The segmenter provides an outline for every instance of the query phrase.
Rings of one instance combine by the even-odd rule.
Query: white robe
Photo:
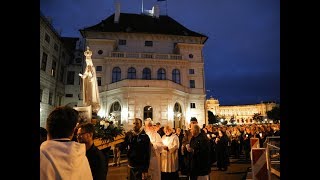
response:
[[[160,160],[160,154],[162,150],[163,145],[162,140],[160,136],[157,132],[153,131],[150,131],[146,132],[150,139],[150,141],[152,145],[151,149],[150,162],[148,172],[148,174],[150,174],[152,178],[152,180],[161,180],[161,172],[160,165],[161,167]]]
[[[85,144],[78,143],[73,141],[67,142],[60,142],[53,140],[47,140],[42,143],[40,147],[40,180],[91,180],[93,179],[90,167],[88,160],[86,156],[86,149]]]
[[[162,141],[165,146],[168,146],[169,151],[163,149],[161,155],[161,172],[174,172],[178,171],[178,155],[179,143],[179,139],[177,135],[173,134],[169,137],[168,137],[165,135],[162,136]]]

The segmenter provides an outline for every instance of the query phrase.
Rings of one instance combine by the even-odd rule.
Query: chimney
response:
[[[114,23],[118,23],[119,22],[120,14],[120,2],[117,1],[115,4],[115,12],[114,19]]]
[[[157,18],[159,18],[160,12],[159,5],[155,5],[154,7],[153,5],[153,16]]]

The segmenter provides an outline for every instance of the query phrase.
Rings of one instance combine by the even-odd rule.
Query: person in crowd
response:
[[[245,127],[245,133],[243,135],[243,147],[245,155],[245,159],[246,161],[250,161],[250,150],[251,152],[250,138],[254,137],[253,136],[251,132],[251,131],[250,127]]]
[[[177,135],[179,139],[179,145],[178,154],[179,168],[180,172],[181,171],[181,169],[185,168],[181,166],[183,166],[183,157],[181,153],[182,140],[184,136],[183,130],[180,130],[182,129],[178,127],[176,130],[176,135]]]
[[[152,120],[148,118],[145,122],[145,130],[150,139],[151,144],[151,148],[150,163],[148,173],[149,174],[151,175],[152,180],[161,180],[160,158],[160,154],[164,145],[160,136],[155,130],[155,129],[153,126]]]
[[[71,140],[73,136],[73,132],[75,128],[78,121],[78,112],[72,108],[67,106],[62,106],[54,109],[49,115],[46,122],[46,128],[48,132],[48,137],[47,141],[43,142],[40,147],[40,180],[55,180],[59,179],[82,180],[91,180],[93,179],[90,167],[89,162],[86,156],[86,145]]]
[[[163,128],[165,127],[161,126],[160,122],[157,122],[156,125],[156,130],[157,132],[160,136],[161,137],[165,134]]]
[[[188,143],[189,144],[192,137],[191,130],[191,126],[195,124],[198,124],[197,118],[193,117],[190,120],[189,129],[187,130],[185,130],[185,134],[182,140],[181,153],[183,157],[183,161],[184,165],[180,166],[184,168],[185,169],[181,169],[181,174],[186,175],[188,175],[190,171],[191,155],[191,153],[187,151],[186,147]],[[204,132],[202,129],[201,132],[205,133]]]
[[[113,159],[113,163],[115,163],[111,166],[116,167],[116,166],[120,167],[120,154],[121,156],[120,146],[121,144],[120,143],[115,145],[114,144],[113,151],[113,157],[114,155]]]
[[[93,180],[106,180],[107,176],[107,170],[106,166],[107,163],[104,155],[103,152],[98,149],[94,144],[94,137],[95,129],[93,124],[91,123],[84,123],[79,126],[77,134],[77,139],[79,143],[84,143],[86,147],[86,155],[88,159],[93,178]]]
[[[192,153],[191,157],[190,174],[190,180],[194,180],[201,179],[209,180],[209,174],[211,171],[210,153],[210,144],[209,140],[205,134],[201,132],[200,126],[196,124],[192,124],[194,125],[191,125],[191,131],[192,137],[190,141],[190,144],[186,147],[188,152]]]
[[[162,136],[162,141],[164,145],[161,154],[161,179],[164,180],[175,180],[179,179],[178,168],[179,168],[178,155],[179,143],[179,139],[177,135],[173,134],[173,131],[171,127],[167,125],[164,128],[165,135]]]
[[[228,167],[229,159],[227,151],[228,143],[228,138],[225,132],[226,131],[220,130],[218,131],[219,135],[216,137],[215,141],[216,145],[215,146],[216,155],[217,165],[218,170],[222,171],[226,171]]]
[[[130,170],[128,180],[137,180],[146,179],[148,176],[148,170],[150,162],[150,156],[151,150],[150,139],[143,128],[142,127],[142,120],[139,118],[135,118],[133,122],[133,129],[129,131],[125,134],[124,143],[123,141],[120,147],[121,152],[122,151],[126,149],[127,149],[128,166]]]
[[[40,145],[45,141],[47,140],[47,130],[45,128],[41,127],[40,128]]]

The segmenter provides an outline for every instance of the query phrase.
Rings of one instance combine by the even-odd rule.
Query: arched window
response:
[[[131,66],[128,70],[128,77],[126,78],[131,79],[136,79],[136,69],[132,67]]]
[[[121,80],[121,69],[118,67],[114,67],[112,71],[112,83],[116,82]]]
[[[174,126],[172,127],[176,128],[179,127],[181,128],[184,123],[182,121],[182,115],[183,117],[181,105],[177,102],[176,102],[173,109],[174,113]]]
[[[119,102],[115,102],[111,105],[110,110],[110,115],[116,124],[119,125],[121,124],[121,106]]]
[[[160,80],[165,80],[166,78],[166,73],[165,69],[161,68],[160,68],[157,73],[157,79]]]
[[[172,72],[172,81],[176,83],[180,84],[180,71],[178,69],[174,69]]]
[[[150,118],[153,119],[153,108],[150,106],[145,106],[144,109],[144,117],[143,115],[144,119]]]
[[[148,68],[144,68],[143,70],[143,74],[142,79],[149,80],[151,80],[151,70]]]

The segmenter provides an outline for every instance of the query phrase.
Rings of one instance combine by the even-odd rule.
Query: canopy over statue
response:
[[[93,114],[94,113],[97,113],[100,109],[100,104],[99,91],[97,81],[95,68],[93,65],[92,58],[91,60],[92,52],[93,51],[90,51],[88,46],[87,45],[87,49],[84,53],[84,54],[86,57],[86,66],[84,74],[79,74],[79,75],[82,79],[82,83],[83,101],[83,105],[85,106],[89,106],[91,105]]]

